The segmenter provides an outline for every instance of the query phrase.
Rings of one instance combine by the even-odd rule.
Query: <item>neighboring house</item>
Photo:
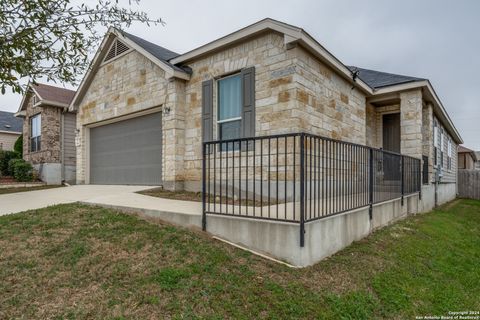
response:
[[[477,169],[477,164],[479,160],[479,159],[476,152],[463,146],[459,146],[458,151],[458,169],[465,169],[472,170]]]
[[[0,111],[0,150],[13,150],[15,142],[22,133],[22,120],[15,117],[14,113],[2,111]]]
[[[475,166],[476,170],[480,170],[480,151],[476,151],[475,153],[477,160],[475,164]]]
[[[23,156],[25,160],[30,162],[38,170],[41,180],[49,184],[60,184],[64,181],[70,183],[74,183],[76,178],[76,168],[75,131],[76,117],[75,113],[69,112],[68,107],[76,91],[44,84],[30,84],[24,96],[16,116],[24,119],[23,124]]]
[[[109,30],[94,58],[91,69],[84,78],[71,104],[70,110],[77,112],[78,147],[77,152],[77,183],[162,185],[170,189],[200,190],[202,170],[202,140],[210,140],[300,132],[305,132],[403,153],[424,160],[424,182],[426,186],[437,180],[441,180],[440,189],[445,201],[455,197],[456,159],[453,155],[461,138],[428,80],[345,66],[302,29],[270,19],[266,19],[183,54],[178,54],[128,33],[113,29]],[[223,106],[218,100],[223,93],[226,101],[234,101]]]

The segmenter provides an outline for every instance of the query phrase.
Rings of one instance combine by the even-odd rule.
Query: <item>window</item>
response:
[[[41,116],[42,115],[38,114],[30,118],[30,151],[33,152],[39,151],[41,148]]]
[[[422,180],[423,184],[428,184],[429,182],[429,168],[428,157],[426,156],[422,156],[423,163],[422,176],[423,177]]]
[[[434,121],[433,135],[434,151],[434,165],[438,165],[438,129],[436,121]]]
[[[441,130],[440,137],[440,167],[444,168],[444,135],[443,130]]]
[[[448,138],[447,149],[447,169],[450,170],[452,169],[452,145],[451,140],[452,139]]]
[[[218,126],[218,136],[219,140],[236,139],[241,137],[242,104],[242,95],[241,76],[239,74],[231,76],[218,80],[218,118],[217,122]]]

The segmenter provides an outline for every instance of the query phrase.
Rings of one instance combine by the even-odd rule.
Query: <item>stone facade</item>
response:
[[[271,33],[193,62],[189,64],[193,71],[191,80],[186,83],[186,112],[190,115],[185,122],[184,178],[186,182],[186,189],[199,190],[201,178],[201,89],[202,81],[239,71],[243,68],[255,66],[256,130],[256,136],[260,136],[298,132],[307,132],[358,143],[365,143],[365,96],[356,90],[352,90],[351,85],[324,64],[300,47],[286,49],[281,34]],[[214,124],[214,140],[217,136],[217,126]],[[216,103],[214,102],[214,120],[216,118]],[[214,86],[214,101],[216,100],[216,86]]]
[[[202,167],[202,82],[238,72],[245,68],[255,67],[255,135],[260,136],[298,132],[306,132],[332,138],[382,148],[382,114],[396,112],[401,112],[401,153],[419,158],[432,152],[429,134],[430,121],[432,112],[425,108],[421,89],[398,93],[398,103],[377,107],[369,103],[365,94],[353,87],[351,83],[300,46],[292,45],[286,47],[283,35],[270,31],[219,51],[201,56],[187,62],[192,71],[190,80],[168,78],[163,70],[140,53],[134,50],[100,66],[79,105],[77,120],[77,182],[88,183],[87,145],[89,125],[114,118],[133,116],[139,112],[158,107],[162,111],[163,145],[163,184],[168,189],[200,190]],[[217,118],[217,86],[214,80],[213,101],[213,119]],[[217,125],[214,120],[213,137],[217,140]]]
[[[423,149],[422,142],[422,111],[423,103],[421,90],[413,90],[400,93],[400,116],[401,138],[401,153],[417,158],[421,158]]]
[[[33,165],[47,163],[61,163],[61,108],[48,106],[36,107],[33,106],[33,96],[31,96],[27,104],[23,126],[23,156],[25,160],[31,162]],[[38,114],[41,114],[41,149],[35,152],[31,152],[30,133],[30,118]]]
[[[400,118],[401,134],[400,138],[401,148],[401,153],[407,155],[417,158],[423,159],[423,156],[428,157],[428,182],[435,182],[435,172],[437,168],[434,164],[433,125],[435,117],[432,103],[424,101],[421,90],[412,90],[398,93],[398,102],[381,106],[377,106],[367,103],[366,112],[367,123],[366,124],[366,139],[367,145],[377,148],[383,148],[383,122],[382,118],[384,114],[393,113],[400,113]],[[450,170],[447,167],[447,161],[444,156],[443,173],[444,176],[441,182],[452,183],[456,182],[456,171],[457,159],[452,157]],[[447,149],[447,141],[451,140],[453,153],[456,150],[457,146],[445,128],[440,124],[446,137],[444,142],[445,154]]]
[[[168,95],[168,91],[175,91],[175,82],[170,83],[165,77],[165,72],[148,59],[136,51],[132,51],[100,67],[96,74],[80,104],[77,116],[77,183],[88,183],[87,162],[87,130],[86,125],[105,120],[123,116],[144,110],[162,106],[169,106],[173,111],[174,98]],[[163,128],[170,128],[169,124],[164,124]],[[170,121],[168,117],[161,121]],[[168,156],[168,152],[163,155]]]

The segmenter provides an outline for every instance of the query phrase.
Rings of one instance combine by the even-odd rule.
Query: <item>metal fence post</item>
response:
[[[419,200],[422,200],[422,172],[423,168],[422,164],[422,160],[419,160],[418,163],[418,184],[419,196]]]
[[[300,247],[304,247],[305,237],[305,153],[304,155],[305,149],[305,137],[302,132],[300,135]]]
[[[202,230],[206,232],[206,158],[205,160],[206,154],[206,143],[203,143],[202,150]]]
[[[369,148],[369,219],[372,220],[373,216],[373,201],[374,181],[373,158],[374,154],[374,150],[371,148]]]
[[[404,203],[404,157],[403,154],[400,158],[401,162],[400,164],[401,170],[401,204],[403,207]]]

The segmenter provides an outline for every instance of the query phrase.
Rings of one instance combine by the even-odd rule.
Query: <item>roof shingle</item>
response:
[[[172,64],[168,61],[170,60],[180,55],[180,54],[174,52],[156,44],[150,42],[137,36],[128,33],[124,31],[120,31],[123,35],[131,40],[158,59],[162,61],[176,70],[184,72],[191,73],[191,68],[182,68]]]
[[[6,131],[10,132],[21,133],[22,131],[23,124],[23,120],[14,116],[14,113],[10,112],[2,111],[0,111],[0,131]]]
[[[38,94],[42,100],[45,100],[69,105],[75,95],[75,91],[63,88],[53,86],[39,83],[35,85],[31,85]]]
[[[427,79],[408,76],[389,73],[372,70],[366,69],[361,68],[353,66],[347,66],[353,72],[358,70],[359,72],[358,77],[365,82],[371,87],[375,89],[388,86],[418,81],[423,81]]]

